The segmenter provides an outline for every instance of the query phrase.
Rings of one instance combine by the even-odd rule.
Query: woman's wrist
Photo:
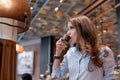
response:
[[[61,52],[56,51],[55,54],[55,56],[61,56]]]
[[[61,54],[54,54],[54,56],[61,56]]]
[[[54,59],[61,59],[61,56],[54,55]]]

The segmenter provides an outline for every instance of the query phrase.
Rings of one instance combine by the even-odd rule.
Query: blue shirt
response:
[[[113,80],[114,78],[114,66],[115,64],[113,54],[110,48],[106,47],[102,48],[101,53],[100,51],[100,56],[103,60],[104,61],[103,63],[103,67],[94,69],[92,72],[88,71],[88,64],[90,59],[90,55],[91,54],[87,53],[83,55],[81,55],[80,51],[75,47],[71,47],[64,56],[64,58],[60,65],[60,67],[56,69],[53,69],[52,76],[53,77],[57,76],[55,77],[59,78],[56,80],[62,80],[60,79],[66,75],[66,73],[69,73],[69,80]],[[105,53],[104,50],[107,50],[109,53],[107,57],[104,56]]]

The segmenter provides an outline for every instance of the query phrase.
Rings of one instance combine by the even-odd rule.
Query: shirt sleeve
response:
[[[61,80],[61,78],[63,78],[68,71],[68,67],[67,56],[65,55],[63,60],[60,65],[61,66],[56,69],[52,69],[52,78],[57,78],[57,80]]]
[[[114,80],[114,72],[115,62],[112,50],[108,47],[104,47],[106,48],[102,51],[103,65],[103,74],[104,72],[103,76],[104,74],[104,79],[102,80]]]

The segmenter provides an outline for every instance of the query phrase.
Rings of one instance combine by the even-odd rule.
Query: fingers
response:
[[[59,39],[56,43],[56,49],[57,53],[61,54],[62,51],[65,50],[65,47],[66,49],[67,45],[61,41],[61,39]]]
[[[62,47],[65,48],[68,46],[60,39],[59,39],[56,44],[56,46]]]

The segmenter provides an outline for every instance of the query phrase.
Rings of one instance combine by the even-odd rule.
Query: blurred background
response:
[[[88,16],[91,19],[95,26],[98,32],[98,37],[100,41],[104,44],[108,46],[113,50],[116,62],[116,69],[119,69],[120,65],[119,58],[119,49],[120,39],[119,35],[120,29],[119,30],[120,24],[120,0],[27,0],[27,1],[30,6],[32,15],[31,24],[29,30],[23,33],[19,33],[17,36],[17,43],[23,46],[24,48],[24,53],[29,53],[31,50],[31,55],[33,55],[35,56],[30,59],[33,61],[32,65],[32,71],[29,73],[32,74],[33,80],[39,80],[39,75],[41,74],[45,74],[45,71],[48,70],[51,72],[52,62],[53,62],[53,58],[55,47],[55,43],[65,32],[67,21],[68,18],[76,15],[81,14]],[[18,74],[17,76],[17,80],[19,80],[21,75],[22,74]],[[20,54],[20,52],[17,53]]]

